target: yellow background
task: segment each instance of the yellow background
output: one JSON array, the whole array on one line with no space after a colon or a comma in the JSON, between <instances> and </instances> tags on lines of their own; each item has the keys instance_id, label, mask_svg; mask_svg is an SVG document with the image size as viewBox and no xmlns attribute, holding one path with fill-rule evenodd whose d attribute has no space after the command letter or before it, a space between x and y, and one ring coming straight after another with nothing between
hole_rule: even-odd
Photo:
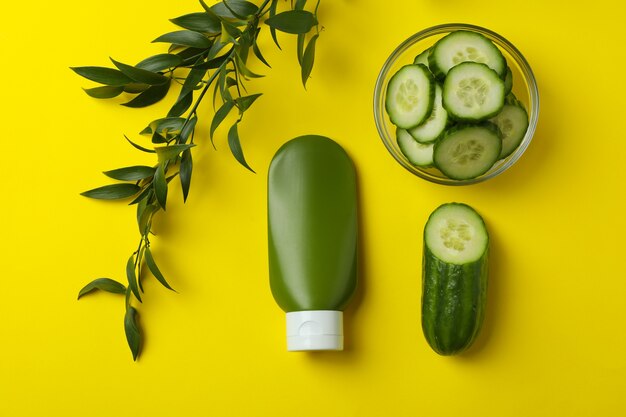
<instances>
[{"instance_id":1,"label":"yellow background","mask_svg":"<svg viewBox=\"0 0 626 417\"><path fill-rule=\"evenodd\" d=\"M147 340L139 362L133 363L123 335L123 297L99 293L76 302L78 288L101 275L124 281L124 263L138 242L133 210L123 204L91 201L77 193L108 182L100 171L153 161L125 143L122 134L136 135L149 121L166 114L174 96L151 108L136 110L117 106L122 100L96 101L80 90L92 85L69 71L68 66L109 65L108 55L130 64L164 49L148 42L174 28L166 19L201 9L195 1L34 1L4 2L0 28L3 167L0 254L0 416L360 416L614 416L626 413L626 273L624 252L626 163L623 7L621 1L569 2L322 0L319 17L324 27L307 93L300 84L293 37L281 36L283 51L276 50L265 32L262 45L272 70L253 65L268 77L248 83L251 91L265 94L245 116L240 132L246 156L258 174L250 174L236 163L228 151L223 130L218 131L217 152L210 147L207 132L213 110L208 104L202 107L190 199L182 206L178 184L172 187L167 215L159 217L152 249L164 273L179 294L171 293L149 279L140 313ZM375 130L371 106L375 78L387 55L405 38L426 26L455 21L477 24L496 31L518 46L533 68L540 88L541 108L538 130L527 152L511 170L487 183L459 188L431 184L409 174L389 156ZM273 153L288 139L308 132L330 136L344 146L358 167L361 232L360 289L345 317L347 350L339 353L287 353L285 347L284 317L269 293L266 239L266 172ZM470 203L485 217L492 239L490 288L485 328L472 350L458 357L439 357L430 350L422 336L419 318L422 228L431 210L449 200Z\"/></svg>"}]
</instances>

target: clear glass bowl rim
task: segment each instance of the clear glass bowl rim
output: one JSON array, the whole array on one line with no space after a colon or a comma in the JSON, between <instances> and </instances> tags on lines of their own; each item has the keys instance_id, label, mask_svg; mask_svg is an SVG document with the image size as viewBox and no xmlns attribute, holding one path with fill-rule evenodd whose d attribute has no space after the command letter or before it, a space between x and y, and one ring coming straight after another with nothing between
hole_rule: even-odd
<instances>
[{"instance_id":1,"label":"clear glass bowl rim","mask_svg":"<svg viewBox=\"0 0 626 417\"><path fill-rule=\"evenodd\" d=\"M377 129L384 145L397 162L410 172L422 178L435 183L446 185L467 185L482 182L499 175L513 165L518 160L528 147L535 132L539 113L539 95L536 80L530 66L522 54L515 46L502 36L488 29L474 25L462 23L446 23L427 28L416 33L405 40L392 52L383 65L377 78L374 93L374 116ZM455 180L437 176L413 166L399 157L389 142L395 139L388 137L384 123L384 103L382 103L383 91L385 80L391 68L404 52L419 41L438 34L451 32L457 30L467 30L477 32L497 41L498 46L504 49L518 64L528 87L530 112L529 113L529 126L522 142L513 154L495 169L488 172L476 178L465 180Z\"/></svg>"}]
</instances>

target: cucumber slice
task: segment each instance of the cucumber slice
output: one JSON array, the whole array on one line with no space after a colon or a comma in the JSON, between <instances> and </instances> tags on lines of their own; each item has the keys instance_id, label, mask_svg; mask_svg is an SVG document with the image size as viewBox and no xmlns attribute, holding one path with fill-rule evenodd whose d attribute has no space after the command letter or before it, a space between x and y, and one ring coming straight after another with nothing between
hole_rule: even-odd
<instances>
[{"instance_id":1,"label":"cucumber slice","mask_svg":"<svg viewBox=\"0 0 626 417\"><path fill-rule=\"evenodd\" d=\"M388 84L385 105L388 114L392 123L401 128L406 129L414 127L420 124L427 118L431 111L433 106L435 91L435 84L433 76L427 68L421 64L404 66L397 73L393 75Z\"/></svg>"},{"instance_id":2,"label":"cucumber slice","mask_svg":"<svg viewBox=\"0 0 626 417\"><path fill-rule=\"evenodd\" d=\"M434 164L443 174L452 179L461 180L475 178L487 172L499 158L502 148L502 144L497 127L489 122L478 125L463 125L454 127L447 131L441 139L435 143L433 155Z\"/></svg>"},{"instance_id":3,"label":"cucumber slice","mask_svg":"<svg viewBox=\"0 0 626 417\"><path fill-rule=\"evenodd\" d=\"M448 120L448 115L442 104L442 89L437 83L435 86L435 96L433 108L429 117L425 122L418 126L409 130L410 135L416 140L421 143L428 143L433 142L442 135L446 127Z\"/></svg>"},{"instance_id":4,"label":"cucumber slice","mask_svg":"<svg viewBox=\"0 0 626 417\"><path fill-rule=\"evenodd\" d=\"M489 120L493 123L500 129L502 141L502 149L498 159L506 158L519 146L523 139L528 128L529 122L526 110L518 104L505 104L501 112Z\"/></svg>"},{"instance_id":5,"label":"cucumber slice","mask_svg":"<svg viewBox=\"0 0 626 417\"><path fill-rule=\"evenodd\" d=\"M505 58L497 47L487 38L479 33L467 31L456 31L447 35L438 41L433 47L433 51L428 55L429 67L438 79L443 79L447 74L451 68L463 62L475 62L485 64L491 68L504 80L507 65Z\"/></svg>"},{"instance_id":6,"label":"cucumber slice","mask_svg":"<svg viewBox=\"0 0 626 417\"><path fill-rule=\"evenodd\" d=\"M450 355L462 352L474 342L481 329L485 314L488 278L488 264L489 238L486 226L479 214L466 204L450 203L439 207L430 216L424 229L424 240L422 286L422 327L425 338L434 351L442 355Z\"/></svg>"},{"instance_id":7,"label":"cucumber slice","mask_svg":"<svg viewBox=\"0 0 626 417\"><path fill-rule=\"evenodd\" d=\"M507 66L506 74L504 79L505 95L507 95L512 92L513 81L511 68Z\"/></svg>"},{"instance_id":8,"label":"cucumber slice","mask_svg":"<svg viewBox=\"0 0 626 417\"><path fill-rule=\"evenodd\" d=\"M424 234L425 244L435 257L444 262L459 265L475 262L480 259L487 250L488 242L488 235L483 221L476 211L464 204L454 203L441 205L430 216L425 227Z\"/></svg>"},{"instance_id":9,"label":"cucumber slice","mask_svg":"<svg viewBox=\"0 0 626 417\"><path fill-rule=\"evenodd\" d=\"M431 48L429 48L424 51L416 56L413 63L416 64L421 64L427 67L428 67L428 56L430 52Z\"/></svg>"},{"instance_id":10,"label":"cucumber slice","mask_svg":"<svg viewBox=\"0 0 626 417\"><path fill-rule=\"evenodd\" d=\"M404 129L397 129L396 134L397 142L403 154L404 154L411 164L421 167L428 167L433 165L433 153L434 143L423 144L417 141Z\"/></svg>"},{"instance_id":11,"label":"cucumber slice","mask_svg":"<svg viewBox=\"0 0 626 417\"><path fill-rule=\"evenodd\" d=\"M463 121L482 121L494 116L501 110L504 104L505 92L504 82L494 71L484 64L469 62L464 62L451 69L445 79L443 89L443 106L452 118Z\"/></svg>"}]
</instances>

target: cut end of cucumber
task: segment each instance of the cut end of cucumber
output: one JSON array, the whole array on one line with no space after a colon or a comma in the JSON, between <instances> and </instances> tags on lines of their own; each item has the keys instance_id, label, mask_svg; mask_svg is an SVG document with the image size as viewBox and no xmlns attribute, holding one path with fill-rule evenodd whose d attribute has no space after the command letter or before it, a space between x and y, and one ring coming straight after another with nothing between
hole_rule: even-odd
<instances>
[{"instance_id":1,"label":"cut end of cucumber","mask_svg":"<svg viewBox=\"0 0 626 417\"><path fill-rule=\"evenodd\" d=\"M488 246L488 234L483 220L477 212L469 206L461 203L448 203L441 206L432 213L425 227L425 243L433 254L442 261L449 263L461 265L475 261L481 258Z\"/></svg>"}]
</instances>

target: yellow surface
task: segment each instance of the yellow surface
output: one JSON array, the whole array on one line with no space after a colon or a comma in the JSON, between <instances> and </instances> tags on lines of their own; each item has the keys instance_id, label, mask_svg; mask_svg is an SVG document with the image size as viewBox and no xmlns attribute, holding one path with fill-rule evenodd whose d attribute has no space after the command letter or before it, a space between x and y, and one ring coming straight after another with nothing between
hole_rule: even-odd
<instances>
[{"instance_id":1,"label":"yellow surface","mask_svg":"<svg viewBox=\"0 0 626 417\"><path fill-rule=\"evenodd\" d=\"M228 152L223 129L217 137L217 152L207 143L211 106L202 107L191 195L184 207L173 185L167 215L159 218L153 249L163 271L179 294L170 293L149 279L140 313L147 340L140 362L133 363L122 332L123 298L103 293L76 302L77 289L93 278L105 276L124 281L124 263L138 242L133 210L123 204L94 202L78 196L79 192L108 182L99 171L153 161L128 146L121 135L138 133L148 121L164 115L173 98L149 109L135 110L88 98L79 88L91 85L68 70L69 65L108 65L107 56L131 63L164 49L148 41L174 27L166 19L200 9L195 2L109 0L104 2L12 1L3 5L0 32L4 158L0 253L0 416L398 416L577 416L620 415L626 408L626 276L624 259L626 156L623 7L621 2L562 3L533 0L523 2L323 0L319 14L324 26L308 93L301 88L292 37L282 36L283 52L276 50L265 33L262 44L273 69L254 68L269 76L249 83L250 90L266 93L246 116L240 130L247 157L258 173L254 176L240 167ZM390 157L376 134L371 107L373 84L384 59L404 38L425 27L455 20L486 26L512 41L530 61L540 86L541 112L535 139L519 163L499 178L477 186L453 188L427 183L406 172ZM273 153L288 139L307 132L328 135L341 143L356 162L359 180L362 248L359 292L345 317L347 350L341 353L286 353L284 317L269 293L266 240L266 172ZM421 232L428 215L438 204L450 201L468 202L484 216L492 235L492 269L486 327L471 351L459 357L439 357L428 348L419 325Z\"/></svg>"}]
</instances>

